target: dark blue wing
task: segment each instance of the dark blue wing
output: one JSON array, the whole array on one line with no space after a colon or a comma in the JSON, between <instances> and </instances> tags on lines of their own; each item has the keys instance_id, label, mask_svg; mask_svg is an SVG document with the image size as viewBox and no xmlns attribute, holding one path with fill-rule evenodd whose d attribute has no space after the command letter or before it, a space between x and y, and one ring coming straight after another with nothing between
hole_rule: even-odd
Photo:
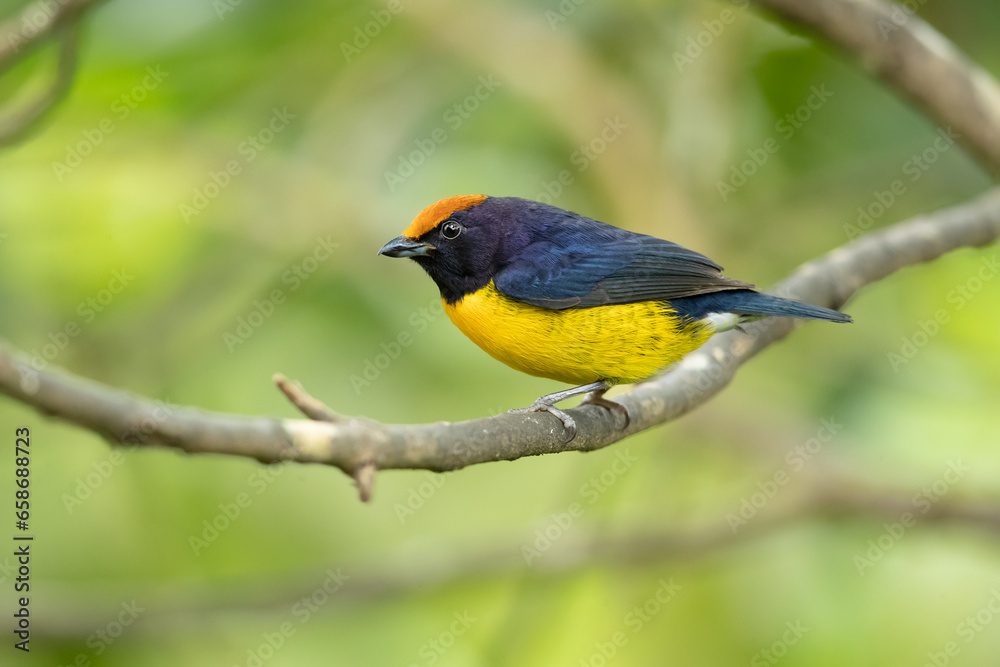
<instances>
[{"instance_id":1,"label":"dark blue wing","mask_svg":"<svg viewBox=\"0 0 1000 667\"><path fill-rule=\"evenodd\" d=\"M552 217L532 230L531 240L512 259L495 274L494 283L501 293L523 302L551 309L579 308L653 300L664 300L734 289L745 289L753 286L721 276L721 268L705 256L668 241L624 230L554 208Z\"/></svg>"}]
</instances>

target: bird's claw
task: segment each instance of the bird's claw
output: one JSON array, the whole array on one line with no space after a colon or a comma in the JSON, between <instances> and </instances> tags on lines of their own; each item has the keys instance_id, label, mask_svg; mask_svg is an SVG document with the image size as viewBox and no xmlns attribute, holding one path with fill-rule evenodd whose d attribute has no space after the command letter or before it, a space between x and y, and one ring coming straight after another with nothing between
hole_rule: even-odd
<instances>
[{"instance_id":1,"label":"bird's claw","mask_svg":"<svg viewBox=\"0 0 1000 667\"><path fill-rule=\"evenodd\" d=\"M584 399L580 404L581 406L586 405L593 405L605 408L611 412L622 417L624 423L621 428L624 429L628 427L630 423L630 416L626 407L619 403L610 400L601 396L595 396L591 395Z\"/></svg>"},{"instance_id":2,"label":"bird's claw","mask_svg":"<svg viewBox=\"0 0 1000 667\"><path fill-rule=\"evenodd\" d=\"M515 414L524 414L538 412L548 412L560 420L564 427L565 442L570 442L576 437L577 431L576 421L565 412L548 403L539 403L537 402L526 408L511 409L508 413Z\"/></svg>"}]
</instances>

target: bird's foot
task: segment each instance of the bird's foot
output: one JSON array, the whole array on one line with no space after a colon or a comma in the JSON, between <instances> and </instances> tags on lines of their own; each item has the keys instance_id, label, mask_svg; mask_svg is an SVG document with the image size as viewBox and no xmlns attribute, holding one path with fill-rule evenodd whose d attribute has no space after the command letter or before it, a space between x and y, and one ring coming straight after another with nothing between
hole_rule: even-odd
<instances>
[{"instance_id":1,"label":"bird's foot","mask_svg":"<svg viewBox=\"0 0 1000 667\"><path fill-rule=\"evenodd\" d=\"M628 425L628 415L624 407L602 398L604 392L608 390L614 383L609 380L600 380L595 382L539 397L530 407L510 410L509 413L518 413L547 412L558 418L562 423L565 429L565 442L571 442L577 435L577 426L575 420L562 410L555 408L554 404L571 397L590 392L592 400L589 402L594 402L616 412L623 411Z\"/></svg>"},{"instance_id":2,"label":"bird's foot","mask_svg":"<svg viewBox=\"0 0 1000 667\"><path fill-rule=\"evenodd\" d=\"M587 405L593 405L602 407L621 417L623 421L622 429L628 428L630 421L630 416L625 406L604 397L602 392L591 392L580 404L580 406Z\"/></svg>"},{"instance_id":3,"label":"bird's foot","mask_svg":"<svg viewBox=\"0 0 1000 667\"><path fill-rule=\"evenodd\" d=\"M508 410L512 414L525 414L539 412L547 412L560 420L564 427L565 431L565 442L570 442L575 438L577 431L576 421L564 411L557 408L544 400L547 397L543 397L537 400L529 407Z\"/></svg>"}]
</instances>

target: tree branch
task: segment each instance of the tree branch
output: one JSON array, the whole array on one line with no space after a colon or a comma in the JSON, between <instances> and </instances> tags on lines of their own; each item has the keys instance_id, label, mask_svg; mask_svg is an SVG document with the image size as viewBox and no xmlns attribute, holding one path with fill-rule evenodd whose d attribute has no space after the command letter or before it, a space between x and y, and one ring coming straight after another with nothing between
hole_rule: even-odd
<instances>
[{"instance_id":1,"label":"tree branch","mask_svg":"<svg viewBox=\"0 0 1000 667\"><path fill-rule=\"evenodd\" d=\"M569 410L579 426L576 439L564 443L561 423L549 414L504 415L456 423L388 425L358 417L324 421L233 415L165 405L57 371L36 369L9 350L0 348L0 391L42 411L100 433L115 442L169 446L190 453L211 453L248 456L265 462L294 461L333 465L357 478L363 496L369 495L374 470L401 469L455 470L473 464L559 452L595 450L687 413L725 388L743 363L793 330L796 321L772 317L746 327L746 333L730 332L717 336L677 365L672 371L617 398L630 411L631 424L624 430L618 428L614 416L592 405ZM801 267L774 291L825 306L838 307L862 287L905 267L928 261L956 248L987 245L1000 237L1000 190L994 190L970 203L950 208L872 233Z\"/></svg>"},{"instance_id":2,"label":"tree branch","mask_svg":"<svg viewBox=\"0 0 1000 667\"><path fill-rule=\"evenodd\" d=\"M779 17L810 28L838 46L940 125L957 131L961 144L995 177L1000 177L1000 87L992 76L970 60L942 35L919 17L908 7L884 0L751 0Z\"/></svg>"}]
</instances>

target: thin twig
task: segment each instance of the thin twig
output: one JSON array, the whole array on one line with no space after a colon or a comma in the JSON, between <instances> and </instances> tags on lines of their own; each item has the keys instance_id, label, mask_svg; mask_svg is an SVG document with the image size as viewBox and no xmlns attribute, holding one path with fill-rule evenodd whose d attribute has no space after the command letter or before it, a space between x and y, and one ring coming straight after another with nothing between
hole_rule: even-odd
<instances>
[{"instance_id":1,"label":"thin twig","mask_svg":"<svg viewBox=\"0 0 1000 667\"><path fill-rule=\"evenodd\" d=\"M304 390L300 383L291 381L281 373L274 375L272 379L280 390L297 409L310 419L332 423L342 421L343 417Z\"/></svg>"},{"instance_id":2,"label":"thin twig","mask_svg":"<svg viewBox=\"0 0 1000 667\"><path fill-rule=\"evenodd\" d=\"M374 461L365 461L355 468L353 475L359 495L359 499L363 502L367 502L371 499L374 483L374 479L377 467Z\"/></svg>"}]
</instances>

